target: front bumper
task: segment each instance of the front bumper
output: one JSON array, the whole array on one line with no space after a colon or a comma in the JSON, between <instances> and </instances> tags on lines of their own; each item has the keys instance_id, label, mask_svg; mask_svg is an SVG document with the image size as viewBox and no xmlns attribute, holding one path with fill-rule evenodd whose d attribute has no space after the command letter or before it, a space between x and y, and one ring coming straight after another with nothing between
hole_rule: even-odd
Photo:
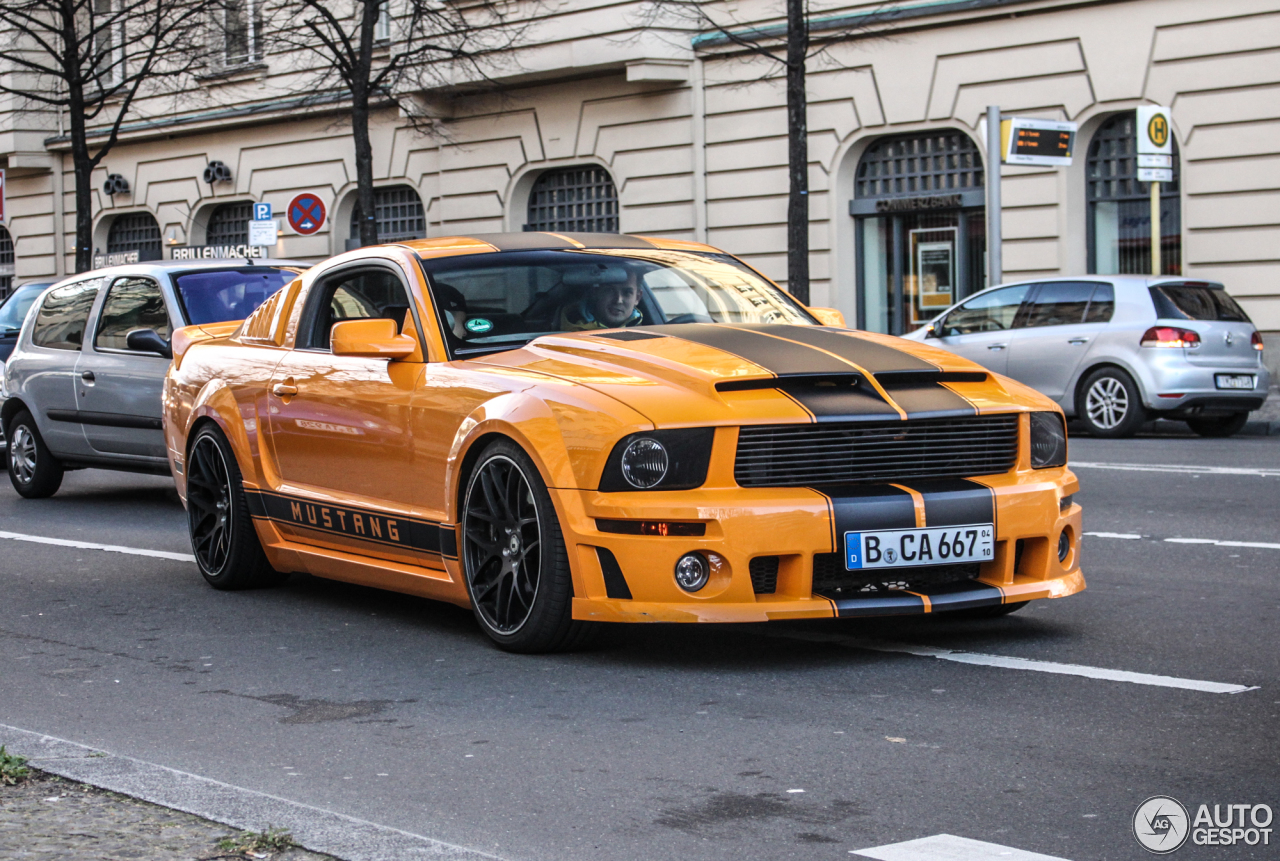
<instances>
[{"instance_id":1,"label":"front bumper","mask_svg":"<svg viewBox=\"0 0 1280 861\"><path fill-rule=\"evenodd\" d=\"M920 483L926 492L914 494L914 522L878 525L873 528L930 527L928 512L943 514L961 483L989 496L996 527L995 559L980 564L976 578L902 589L832 590L829 580L815 593L815 567L830 566L832 553L842 553L843 532L853 522L874 520L883 506L885 484L843 489L839 497L808 488L751 489L729 488L671 492L601 494L593 491L553 490L574 575L573 618L582 620L620 622L755 622L783 619L912 615L1068 596L1086 588L1080 568L1081 508L1069 500L1079 485L1070 470L1059 468L981 477L970 482ZM599 530L596 519L705 523L707 533L700 537L618 534ZM719 560L706 587L694 594L681 590L672 576L677 559L692 550ZM761 592L752 577L752 559L777 557L776 579L771 591ZM1064 530L1070 544L1065 560L1059 561L1056 550Z\"/></svg>"}]
</instances>

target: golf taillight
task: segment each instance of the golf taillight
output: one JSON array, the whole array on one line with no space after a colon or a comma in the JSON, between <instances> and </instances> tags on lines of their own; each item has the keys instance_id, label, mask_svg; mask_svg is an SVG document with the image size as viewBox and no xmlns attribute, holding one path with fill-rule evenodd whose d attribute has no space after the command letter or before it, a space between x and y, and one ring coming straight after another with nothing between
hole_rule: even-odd
<instances>
[{"instance_id":1,"label":"golf taillight","mask_svg":"<svg viewBox=\"0 0 1280 861\"><path fill-rule=\"evenodd\" d=\"M1146 347L1175 348L1192 348L1199 347L1201 340L1199 335L1194 331L1176 327L1156 326L1148 329L1143 335L1141 341L1141 346Z\"/></svg>"},{"instance_id":2,"label":"golf taillight","mask_svg":"<svg viewBox=\"0 0 1280 861\"><path fill-rule=\"evenodd\" d=\"M1262 337L1258 331L1254 331L1251 336L1251 343L1254 349L1261 352L1264 348L1264 345Z\"/></svg>"}]
</instances>

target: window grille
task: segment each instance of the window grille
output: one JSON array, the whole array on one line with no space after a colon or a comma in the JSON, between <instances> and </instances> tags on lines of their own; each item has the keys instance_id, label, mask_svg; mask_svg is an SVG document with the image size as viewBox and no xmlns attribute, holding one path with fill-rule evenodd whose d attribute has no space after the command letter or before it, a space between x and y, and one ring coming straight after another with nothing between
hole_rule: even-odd
<instances>
[{"instance_id":1,"label":"window grille","mask_svg":"<svg viewBox=\"0 0 1280 861\"><path fill-rule=\"evenodd\" d=\"M943 130L922 134L884 138L873 143L860 159L855 184L855 197L870 198L946 194L968 189L984 189L984 169L979 148L967 135L957 130Z\"/></svg>"},{"instance_id":2,"label":"window grille","mask_svg":"<svg viewBox=\"0 0 1280 861\"><path fill-rule=\"evenodd\" d=\"M131 251L137 249L140 253L140 260L161 259L161 230L156 220L149 212L137 212L119 215L112 222L107 237L107 254Z\"/></svg>"},{"instance_id":3,"label":"window grille","mask_svg":"<svg viewBox=\"0 0 1280 861\"><path fill-rule=\"evenodd\" d=\"M15 259L14 246L11 235L5 226L0 225L0 299L6 297L11 290L14 275Z\"/></svg>"},{"instance_id":4,"label":"window grille","mask_svg":"<svg viewBox=\"0 0 1280 861\"><path fill-rule=\"evenodd\" d=\"M1109 118L1093 136L1088 150L1086 175L1088 210L1089 272L1099 274L1151 274L1150 239L1150 183L1137 181L1136 134L1136 112L1125 112ZM1172 182L1161 184L1161 254L1163 274L1181 274L1180 176L1178 143L1172 142Z\"/></svg>"},{"instance_id":5,"label":"window grille","mask_svg":"<svg viewBox=\"0 0 1280 861\"><path fill-rule=\"evenodd\" d=\"M592 165L586 165L546 171L535 182L529 198L526 231L618 233L619 228L617 191L609 174L604 168Z\"/></svg>"},{"instance_id":6,"label":"window grille","mask_svg":"<svg viewBox=\"0 0 1280 861\"><path fill-rule=\"evenodd\" d=\"M222 13L223 51L222 61L224 66L231 67L258 62L262 59L261 43L263 30L262 8L262 0L225 0Z\"/></svg>"},{"instance_id":7,"label":"window grille","mask_svg":"<svg viewBox=\"0 0 1280 861\"><path fill-rule=\"evenodd\" d=\"M374 189L375 218L378 242L390 242L408 239L426 238L425 211L420 197L412 187L404 185ZM352 212L350 227L351 239L359 241L361 212L358 202Z\"/></svg>"},{"instance_id":8,"label":"window grille","mask_svg":"<svg viewBox=\"0 0 1280 861\"><path fill-rule=\"evenodd\" d=\"M252 216L252 202L236 202L223 204L216 207L211 215L206 234L206 245L248 245L248 222Z\"/></svg>"}]
</instances>

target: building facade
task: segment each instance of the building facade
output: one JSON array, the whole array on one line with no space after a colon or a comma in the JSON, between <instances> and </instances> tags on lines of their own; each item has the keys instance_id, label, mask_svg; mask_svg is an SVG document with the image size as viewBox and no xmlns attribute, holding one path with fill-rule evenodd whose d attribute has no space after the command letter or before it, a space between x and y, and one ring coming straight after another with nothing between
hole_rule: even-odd
<instances>
[{"instance_id":1,"label":"building facade","mask_svg":"<svg viewBox=\"0 0 1280 861\"><path fill-rule=\"evenodd\" d=\"M904 0L890 3L825 3L812 33L823 49L808 63L811 303L834 306L865 329L900 333L984 284L986 260L984 189L996 174L985 158L985 109L1080 124L1072 165L1058 168L1000 167L1004 278L1150 271L1149 186L1136 180L1134 110L1145 104L1172 108L1176 180L1162 189L1160 228L1164 272L1223 282L1266 333L1280 332L1280 134L1280 14L1273 0L1118 0L1082 3L1077 0ZM377 114L373 127L378 229L382 239L510 230L613 230L703 240L738 255L786 285L787 133L781 67L687 20L655 19L644 1L561 0L549 3L502 79L503 91L442 99L441 134L423 135L390 110ZM343 105L302 97L306 77L265 52L236 45L238 62L193 84L189 110L153 112L129 123L95 178L94 250L168 257L173 246L246 244L251 203L271 202L278 220L295 194L313 192L328 208L323 229L303 236L285 224L273 254L315 261L352 247L356 221L354 151ZM64 275L74 266L69 146L49 114L32 121L11 105L0 143L8 178L8 236L0 235L0 268L10 245L16 281ZM714 5L746 31L776 26L780 3L739 0ZM122 177L128 189L108 194L110 175Z\"/></svg>"}]
</instances>

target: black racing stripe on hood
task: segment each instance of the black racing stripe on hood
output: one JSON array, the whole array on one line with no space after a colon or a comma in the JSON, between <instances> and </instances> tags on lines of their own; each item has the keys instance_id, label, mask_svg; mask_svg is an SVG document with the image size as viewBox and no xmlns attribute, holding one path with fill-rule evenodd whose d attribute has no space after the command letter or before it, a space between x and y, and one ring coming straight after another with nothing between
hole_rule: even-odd
<instances>
[{"instance_id":1,"label":"black racing stripe on hood","mask_svg":"<svg viewBox=\"0 0 1280 861\"><path fill-rule=\"evenodd\" d=\"M763 328L775 335L830 352L874 374L885 371L920 370L935 371L940 370L938 366L917 357L904 350L891 347L846 334L830 328L814 326L772 325Z\"/></svg>"},{"instance_id":2,"label":"black racing stripe on hood","mask_svg":"<svg viewBox=\"0 0 1280 861\"><path fill-rule=\"evenodd\" d=\"M994 492L990 487L965 479L946 479L931 481L908 480L901 484L922 494L925 510L925 522L927 527L996 523L996 510Z\"/></svg>"},{"instance_id":3,"label":"black racing stripe on hood","mask_svg":"<svg viewBox=\"0 0 1280 861\"><path fill-rule=\"evenodd\" d=\"M908 491L888 485L844 486L813 488L830 499L835 529L838 553L843 553L844 533L913 528L916 524L914 499Z\"/></svg>"},{"instance_id":4,"label":"black racing stripe on hood","mask_svg":"<svg viewBox=\"0 0 1280 861\"><path fill-rule=\"evenodd\" d=\"M946 418L977 415L977 410L970 401L947 388L936 380L910 379L904 382L878 380L888 394L907 414L908 419Z\"/></svg>"},{"instance_id":5,"label":"black racing stripe on hood","mask_svg":"<svg viewBox=\"0 0 1280 861\"><path fill-rule=\"evenodd\" d=\"M730 353L758 365L777 376L800 374L833 373L849 374L855 370L847 363L803 344L758 333L753 328L772 330L793 327L752 327L729 324L686 323L650 327L650 331L658 332Z\"/></svg>"}]
</instances>

